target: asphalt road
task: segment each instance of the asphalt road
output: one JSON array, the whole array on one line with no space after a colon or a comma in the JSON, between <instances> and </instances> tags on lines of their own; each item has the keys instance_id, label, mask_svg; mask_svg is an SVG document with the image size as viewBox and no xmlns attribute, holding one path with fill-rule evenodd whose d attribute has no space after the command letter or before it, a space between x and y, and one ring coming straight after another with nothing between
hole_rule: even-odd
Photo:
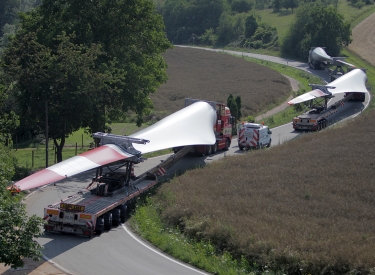
<instances>
[{"instance_id":1,"label":"asphalt road","mask_svg":"<svg viewBox=\"0 0 375 275\"><path fill-rule=\"evenodd\" d=\"M166 275L185 274L206 274L187 265L165 255L158 250L135 236L124 226L120 226L91 239L67 235L47 234L39 238L38 242L44 246L43 254L61 267L64 272L78 275L127 274L155 275L160 274ZM72 194L87 186L95 172L89 172L68 179L53 185L37 190L26 199L28 215L35 214L42 217L44 207ZM244 152L239 150L236 139L234 139L229 150L225 152L221 151L214 155L203 157L186 156L168 171L170 176L178 172L198 165L203 166L215 160L234 154L243 154ZM330 119L331 124L352 116L358 115L368 104L369 96L366 96L366 103L355 103L349 102L339 109L339 112ZM292 139L304 133L294 131L290 123L285 125L272 129L272 146L276 146ZM246 55L262 59L285 64L308 71L311 71L306 64L276 57L272 57L240 52L226 51L231 54ZM155 166L168 156L163 156L150 159L143 163L136 166L135 171L136 175ZM321 71L312 71L324 78L328 77L327 72ZM340 99L335 97L331 103Z\"/></svg>"}]
</instances>

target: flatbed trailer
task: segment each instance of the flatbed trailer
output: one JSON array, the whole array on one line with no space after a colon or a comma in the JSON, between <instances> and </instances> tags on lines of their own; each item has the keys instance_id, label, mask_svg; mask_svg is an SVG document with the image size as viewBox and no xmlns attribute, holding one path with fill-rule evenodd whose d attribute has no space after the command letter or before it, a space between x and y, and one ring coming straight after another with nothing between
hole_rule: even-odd
<instances>
[{"instance_id":1,"label":"flatbed trailer","mask_svg":"<svg viewBox=\"0 0 375 275\"><path fill-rule=\"evenodd\" d=\"M327 102L330 97L324 97L324 104L320 106L310 106L311 110L293 118L292 123L294 130L313 131L318 131L329 126L329 117L336 113L340 107L344 105L348 101L358 101L363 102L365 99L365 93L352 92L345 93L344 98L331 105L330 107L327 107Z\"/></svg>"},{"instance_id":2,"label":"flatbed trailer","mask_svg":"<svg viewBox=\"0 0 375 275\"><path fill-rule=\"evenodd\" d=\"M164 175L165 171L176 163L190 151L190 146L186 146L177 153L170 156L160 164L137 177L133 173L133 165L140 160L136 158L128 158L120 162L115 163L97 168L96 174L91 183L86 189L82 190L71 196L44 208L44 218L47 222L44 227L46 232L61 233L69 233L77 235L92 236L96 234L100 235L104 230L109 230L113 226L117 226L121 223L125 223L127 208L127 204L143 193L148 191L158 183L158 175Z\"/></svg>"}]
</instances>

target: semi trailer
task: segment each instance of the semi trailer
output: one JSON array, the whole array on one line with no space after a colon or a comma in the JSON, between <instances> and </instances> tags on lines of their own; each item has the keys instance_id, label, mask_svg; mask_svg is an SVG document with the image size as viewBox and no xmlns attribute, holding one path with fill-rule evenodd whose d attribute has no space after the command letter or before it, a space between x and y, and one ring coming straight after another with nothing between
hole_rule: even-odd
<instances>
[{"instance_id":1,"label":"semi trailer","mask_svg":"<svg viewBox=\"0 0 375 275\"><path fill-rule=\"evenodd\" d=\"M105 230L109 230L113 227L125 222L128 203L132 201L138 196L154 187L158 181L158 177L164 175L166 170L168 169L181 159L190 150L190 146L186 146L177 153L170 156L159 165L136 177L134 174L134 165L143 161L141 155L139 154L114 163L96 168L96 173L91 182L86 188L67 198L63 199L44 208L44 218L46 221L44 228L46 232L63 233L69 233L91 237L95 234L99 235ZM118 141L120 143L125 141L141 143L137 139L121 136L102 133L96 133L92 136L100 140L100 145L107 144ZM134 154L134 149L129 146L123 149L128 151Z\"/></svg>"}]
</instances>

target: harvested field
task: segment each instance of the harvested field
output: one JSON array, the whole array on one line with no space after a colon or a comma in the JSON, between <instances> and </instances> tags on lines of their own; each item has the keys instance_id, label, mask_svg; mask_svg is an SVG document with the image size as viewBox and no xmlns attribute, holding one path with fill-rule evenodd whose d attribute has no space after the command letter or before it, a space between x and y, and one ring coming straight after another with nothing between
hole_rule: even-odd
<instances>
[{"instance_id":1,"label":"harvested field","mask_svg":"<svg viewBox=\"0 0 375 275\"><path fill-rule=\"evenodd\" d=\"M234 97L241 96L244 117L251 115L256 115L268 109L277 105L286 100L292 91L289 80L279 73L264 66L249 62L237 57L230 56L230 55L196 49L176 47L163 54L168 65L167 73L170 79L159 88L157 92L151 96L157 115L162 114L162 117L181 109L184 105L184 99L188 97L193 98L222 102L226 103L228 97L231 93Z\"/></svg>"},{"instance_id":2,"label":"harvested field","mask_svg":"<svg viewBox=\"0 0 375 275\"><path fill-rule=\"evenodd\" d=\"M170 225L179 225L187 235L210 240L224 250L228 250L236 254L245 255L249 262L275 267L287 274L347 274L355 269L367 274L375 265L374 249L375 245L375 207L374 168L375 147L372 143L375 139L375 110L348 123L344 126L304 135L298 139L270 149L251 152L241 156L227 157L222 161L213 163L206 168L189 171L171 182L163 184L158 191L158 201L162 206L164 219Z\"/></svg>"},{"instance_id":3,"label":"harvested field","mask_svg":"<svg viewBox=\"0 0 375 275\"><path fill-rule=\"evenodd\" d=\"M356 26L352 31L352 35L353 41L348 47L349 49L358 54L362 58L367 61L372 65L375 66L375 54L374 56L375 48L375 13L374 13L368 17L363 21Z\"/></svg>"}]
</instances>

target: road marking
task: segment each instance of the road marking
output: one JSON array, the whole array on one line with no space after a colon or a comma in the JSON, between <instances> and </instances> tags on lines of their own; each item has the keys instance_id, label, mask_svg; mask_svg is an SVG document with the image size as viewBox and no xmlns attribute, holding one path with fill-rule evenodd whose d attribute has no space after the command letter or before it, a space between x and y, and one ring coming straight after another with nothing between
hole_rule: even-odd
<instances>
[{"instance_id":1,"label":"road marking","mask_svg":"<svg viewBox=\"0 0 375 275\"><path fill-rule=\"evenodd\" d=\"M157 254L171 261L184 267L194 271L200 274L209 275L209 273L203 272L185 264L178 261L160 252L143 242L139 239L123 224L122 225L123 229L135 240L142 245Z\"/></svg>"},{"instance_id":2,"label":"road marking","mask_svg":"<svg viewBox=\"0 0 375 275\"><path fill-rule=\"evenodd\" d=\"M69 275L73 275L75 274L71 272L61 266L55 262L53 261L43 254L42 254L44 259L54 266L61 271Z\"/></svg>"}]
</instances>

